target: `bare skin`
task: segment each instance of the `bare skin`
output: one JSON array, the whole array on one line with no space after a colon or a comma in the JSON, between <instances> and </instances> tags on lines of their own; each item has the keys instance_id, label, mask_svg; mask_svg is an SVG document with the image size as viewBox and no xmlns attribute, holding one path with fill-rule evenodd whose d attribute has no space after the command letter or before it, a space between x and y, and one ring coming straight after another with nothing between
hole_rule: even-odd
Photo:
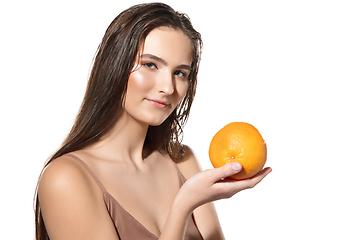
<instances>
[{"instance_id":1,"label":"bare skin","mask_svg":"<svg viewBox=\"0 0 360 240\"><path fill-rule=\"evenodd\" d=\"M193 210L199 230L205 239L224 239L216 213L211 202L218 199L227 198L240 191L254 186L262 180L272 169L265 169L252 179L239 182L230 182L222 180L239 171L241 167L235 171L230 164L218 169L202 171L190 149L185 160L177 166L188 180L179 191L178 174L174 164L168 155L157 151L150 153L143 147L148 125L160 125L184 97L188 88L187 77L192 55L190 42L187 36L180 31L167 28L159 28L152 31L146 39L140 59L129 79L123 113L114 128L100 141L86 148L72 153L84 161L96 175L111 195L136 219L153 234L161 239L174 240L183 238L187 223ZM101 190L90 174L77 162L67 156L63 156L50 163L43 173L38 190L41 208L46 227L51 239L118 239L115 229L105 206Z\"/></svg>"}]
</instances>

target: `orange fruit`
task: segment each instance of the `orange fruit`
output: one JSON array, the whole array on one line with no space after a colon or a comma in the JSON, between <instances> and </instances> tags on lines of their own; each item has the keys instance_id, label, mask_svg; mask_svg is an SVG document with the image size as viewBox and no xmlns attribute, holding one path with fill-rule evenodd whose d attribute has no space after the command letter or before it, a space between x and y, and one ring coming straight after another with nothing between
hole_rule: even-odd
<instances>
[{"instance_id":1,"label":"orange fruit","mask_svg":"<svg viewBox=\"0 0 360 240\"><path fill-rule=\"evenodd\" d=\"M243 168L240 172L230 177L231 178L237 180L251 178L264 168L267 157L267 150L265 142L257 129L251 124L243 122L234 122L227 125L217 132L212 139L209 149L209 155L212 165L216 168L220 167L228 163L237 161L242 164Z\"/></svg>"}]
</instances>

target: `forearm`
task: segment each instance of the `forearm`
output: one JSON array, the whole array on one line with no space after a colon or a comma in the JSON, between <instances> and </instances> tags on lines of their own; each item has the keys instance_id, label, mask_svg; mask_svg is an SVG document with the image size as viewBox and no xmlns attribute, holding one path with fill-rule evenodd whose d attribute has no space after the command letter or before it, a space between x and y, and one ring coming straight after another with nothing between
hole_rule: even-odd
<instances>
[{"instance_id":1,"label":"forearm","mask_svg":"<svg viewBox=\"0 0 360 240\"><path fill-rule=\"evenodd\" d=\"M213 203L208 203L199 207L194 210L194 215L197 227L201 233L204 239L219 240L225 240L218 217L216 211L215 207Z\"/></svg>"},{"instance_id":2,"label":"forearm","mask_svg":"<svg viewBox=\"0 0 360 240\"><path fill-rule=\"evenodd\" d=\"M177 197L174 201L168 215L167 220L161 233L159 240L183 240L185 235L185 231L192 212L191 208L188 207Z\"/></svg>"}]
</instances>

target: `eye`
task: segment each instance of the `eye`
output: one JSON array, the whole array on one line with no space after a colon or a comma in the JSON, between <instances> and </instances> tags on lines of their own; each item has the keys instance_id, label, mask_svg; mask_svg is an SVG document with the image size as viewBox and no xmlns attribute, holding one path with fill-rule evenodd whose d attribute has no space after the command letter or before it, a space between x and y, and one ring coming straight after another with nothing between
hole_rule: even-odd
<instances>
[{"instance_id":1,"label":"eye","mask_svg":"<svg viewBox=\"0 0 360 240\"><path fill-rule=\"evenodd\" d=\"M156 64L155 64L151 62L146 62L148 63L144 63L143 65L148 68L153 69L157 69L157 68Z\"/></svg>"},{"instance_id":2,"label":"eye","mask_svg":"<svg viewBox=\"0 0 360 240\"><path fill-rule=\"evenodd\" d=\"M178 76L182 78L187 78L187 74L186 74L182 71L177 70L177 71L174 72L174 75Z\"/></svg>"}]
</instances>

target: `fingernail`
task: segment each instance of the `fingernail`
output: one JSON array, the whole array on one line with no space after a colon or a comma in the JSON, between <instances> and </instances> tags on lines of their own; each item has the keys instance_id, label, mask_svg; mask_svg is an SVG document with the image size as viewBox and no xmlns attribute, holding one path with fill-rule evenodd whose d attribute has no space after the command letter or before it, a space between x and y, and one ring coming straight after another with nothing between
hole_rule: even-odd
<instances>
[{"instance_id":1,"label":"fingernail","mask_svg":"<svg viewBox=\"0 0 360 240\"><path fill-rule=\"evenodd\" d=\"M236 172L240 171L241 167L240 163L236 162L235 161L232 165L232 169Z\"/></svg>"}]
</instances>

